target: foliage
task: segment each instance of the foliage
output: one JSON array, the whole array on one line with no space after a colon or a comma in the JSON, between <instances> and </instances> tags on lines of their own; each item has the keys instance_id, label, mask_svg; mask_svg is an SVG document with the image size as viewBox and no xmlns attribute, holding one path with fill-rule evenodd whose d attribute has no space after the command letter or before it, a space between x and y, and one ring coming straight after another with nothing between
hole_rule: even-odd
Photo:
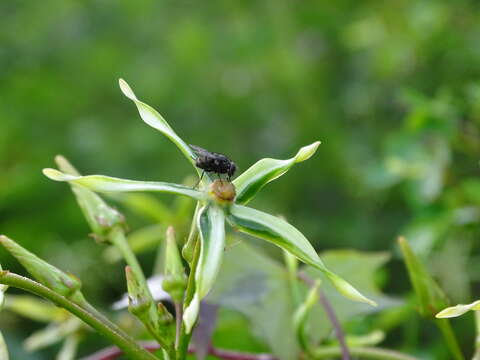
<instances>
[{"instance_id":1,"label":"foliage","mask_svg":"<svg viewBox=\"0 0 480 360\"><path fill-rule=\"evenodd\" d=\"M144 0L134 3L125 1L81 2L50 0L39 2L4 1L0 5L2 20L0 62L2 69L0 91L0 229L40 257L82 279L84 292L105 309L125 291L119 250L106 243L103 249L86 239L88 230L68 191L45 180L38 172L58 153L63 153L79 167L93 173L120 174L126 178L157 179L179 183L187 173L194 175L173 151L171 145L134 119L135 113L119 96L114 84L121 73L169 119L175 119L175 129L192 143L230 155L243 171L261 155L285 158L296 152L298 144L308 144L314 135L322 141L321 152L264 191L248 205L282 215L304 232L317 251L348 248L391 252L391 258L371 278L389 295L404 300L404 305L367 316L358 315L344 324L350 334L365 334L378 326L386 333L383 345L430 359L451 359L442 337L432 330L428 321L417 316L412 290L394 240L403 234L422 263L451 301L448 305L471 302L479 298L478 226L480 197L478 171L480 100L479 72L480 55L476 47L479 30L478 4L470 0L451 2L445 0L386 2L300 2L277 1L198 4ZM166 197L132 200L123 195L107 196L128 218L130 242L147 268L155 263L155 247L164 239L167 225L174 225L179 243L188 235L187 215L195 204L187 198ZM31 358L16 345L38 327L2 311L0 321L13 358ZM469 358L475 335L471 312L451 321L465 355ZM343 272L322 255L324 262L363 291L365 287L356 280L357 269ZM13 271L22 272L17 263L0 251L0 264ZM249 342L242 350L268 351L264 344ZM106 344L94 337L90 337L90 351ZM269 256L280 260L281 254L268 247L263 249ZM51 359L53 355L45 350L37 358ZM195 182L187 179L181 183L188 186ZM129 200L144 207L127 205ZM227 320L221 328L228 332Z\"/></svg>"}]
</instances>

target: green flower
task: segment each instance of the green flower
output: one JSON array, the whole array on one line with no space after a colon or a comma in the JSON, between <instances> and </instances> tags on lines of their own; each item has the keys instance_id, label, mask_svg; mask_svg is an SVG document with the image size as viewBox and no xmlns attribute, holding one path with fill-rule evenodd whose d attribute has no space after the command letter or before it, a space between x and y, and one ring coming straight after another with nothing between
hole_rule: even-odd
<instances>
[{"instance_id":1,"label":"green flower","mask_svg":"<svg viewBox=\"0 0 480 360\"><path fill-rule=\"evenodd\" d=\"M375 305L375 303L364 296L348 283L325 266L310 243L301 232L284 220L264 212L245 206L265 185L284 174L295 164L306 160L314 154L320 143L318 141L300 149L295 156L287 160L263 159L254 164L232 182L233 186L226 182L215 181L207 174L198 190L178 184L163 182L140 181L128 180L100 175L80 176L65 173L52 169L44 169L44 174L51 179L58 181L65 181L85 187L97 192L121 192L154 191L186 196L196 200L199 204L194 219L200 239L200 254L195 272L196 290L192 301L188 304L184 314L184 322L189 333L197 317L200 300L205 297L213 285L220 266L225 246L225 220L235 229L270 242L289 252L303 262L322 271L342 295L351 299ZM161 132L177 146L199 174L199 170L195 165L196 155L188 145L174 131L163 117L153 108L137 99L133 91L125 81L120 79L119 84L123 93L136 104L141 117L147 124Z\"/></svg>"}]
</instances>

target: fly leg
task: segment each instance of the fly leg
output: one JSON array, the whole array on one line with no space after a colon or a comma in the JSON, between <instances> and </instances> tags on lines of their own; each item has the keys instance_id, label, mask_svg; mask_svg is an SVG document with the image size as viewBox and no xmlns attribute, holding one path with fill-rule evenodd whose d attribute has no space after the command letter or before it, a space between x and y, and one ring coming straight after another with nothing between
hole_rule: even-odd
<instances>
[{"instance_id":1,"label":"fly leg","mask_svg":"<svg viewBox=\"0 0 480 360\"><path fill-rule=\"evenodd\" d=\"M203 170L201 175L199 179L196 184L195 184L193 188L196 189L197 187L200 183L204 175L205 171Z\"/></svg>"}]
</instances>

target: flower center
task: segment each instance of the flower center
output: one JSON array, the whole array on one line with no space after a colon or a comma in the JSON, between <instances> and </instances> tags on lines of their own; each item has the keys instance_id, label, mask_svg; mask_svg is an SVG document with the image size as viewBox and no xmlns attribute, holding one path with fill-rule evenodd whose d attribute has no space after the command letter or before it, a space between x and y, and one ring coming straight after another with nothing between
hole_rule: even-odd
<instances>
[{"instance_id":1,"label":"flower center","mask_svg":"<svg viewBox=\"0 0 480 360\"><path fill-rule=\"evenodd\" d=\"M223 202L232 202L236 195L235 188L233 184L224 180L220 180L216 179L210 186L210 194L214 197L216 201Z\"/></svg>"}]
</instances>

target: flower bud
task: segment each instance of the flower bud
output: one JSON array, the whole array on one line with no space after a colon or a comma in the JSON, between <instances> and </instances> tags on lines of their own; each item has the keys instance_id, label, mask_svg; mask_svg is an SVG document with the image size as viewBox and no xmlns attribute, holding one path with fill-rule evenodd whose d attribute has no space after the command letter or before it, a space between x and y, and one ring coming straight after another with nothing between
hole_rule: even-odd
<instances>
[{"instance_id":1,"label":"flower bud","mask_svg":"<svg viewBox=\"0 0 480 360\"><path fill-rule=\"evenodd\" d=\"M163 289L170 294L174 302L179 303L183 300L183 298L187 283L187 279L184 270L176 242L174 229L170 226L167 230L166 235L165 267L165 277L162 283Z\"/></svg>"},{"instance_id":2,"label":"flower bud","mask_svg":"<svg viewBox=\"0 0 480 360\"><path fill-rule=\"evenodd\" d=\"M105 241L109 233L112 228L119 225L123 227L125 226L125 218L119 211L109 205L98 195L92 191L80 185L77 184L69 183L80 207L90 227L93 232L92 236L98 241ZM70 175L80 176L77 170L69 163L67 159L62 156L56 156L55 160L60 170Z\"/></svg>"},{"instance_id":3,"label":"flower bud","mask_svg":"<svg viewBox=\"0 0 480 360\"><path fill-rule=\"evenodd\" d=\"M127 283L129 304L128 307L129 311L136 316L141 319L148 318L148 313L151 307L153 302L150 296L147 294L146 289L140 285L140 283L136 277L130 266L126 266L125 270Z\"/></svg>"},{"instance_id":4,"label":"flower bud","mask_svg":"<svg viewBox=\"0 0 480 360\"><path fill-rule=\"evenodd\" d=\"M172 315L168 310L163 303L159 302L157 305L157 310L159 315L158 320L160 326L163 326L168 325L172 323L174 319Z\"/></svg>"},{"instance_id":5,"label":"flower bud","mask_svg":"<svg viewBox=\"0 0 480 360\"><path fill-rule=\"evenodd\" d=\"M79 279L72 274L68 274L62 271L38 257L7 237L2 235L0 238L0 242L25 268L35 279L47 287L63 296L70 298L79 294L81 283Z\"/></svg>"},{"instance_id":6,"label":"flower bud","mask_svg":"<svg viewBox=\"0 0 480 360\"><path fill-rule=\"evenodd\" d=\"M234 199L236 195L235 186L230 182L222 180L216 180L210 184L209 193L213 200L218 203L223 205L231 203Z\"/></svg>"}]
</instances>

